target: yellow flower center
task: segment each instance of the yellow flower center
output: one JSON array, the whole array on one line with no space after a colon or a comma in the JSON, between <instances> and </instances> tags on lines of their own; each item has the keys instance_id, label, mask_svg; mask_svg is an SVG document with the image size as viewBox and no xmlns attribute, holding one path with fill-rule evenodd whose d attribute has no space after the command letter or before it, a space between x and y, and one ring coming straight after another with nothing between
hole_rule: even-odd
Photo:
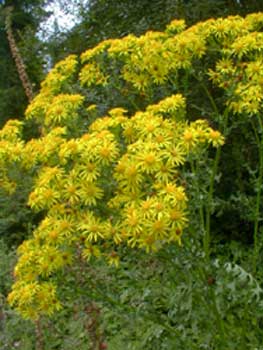
<instances>
[{"instance_id":1,"label":"yellow flower center","mask_svg":"<svg viewBox=\"0 0 263 350\"><path fill-rule=\"evenodd\" d=\"M154 164L156 160L156 158L154 154L151 154L147 155L144 159L145 162L148 166L149 164L149 166Z\"/></svg>"},{"instance_id":2,"label":"yellow flower center","mask_svg":"<svg viewBox=\"0 0 263 350\"><path fill-rule=\"evenodd\" d=\"M220 132L213 130L211 131L210 132L210 136L212 140L218 140L219 139L221 134L220 133Z\"/></svg>"},{"instance_id":3,"label":"yellow flower center","mask_svg":"<svg viewBox=\"0 0 263 350\"><path fill-rule=\"evenodd\" d=\"M193 133L189 131L188 131L184 133L184 140L187 142L191 142L193 139Z\"/></svg>"},{"instance_id":4,"label":"yellow flower center","mask_svg":"<svg viewBox=\"0 0 263 350\"><path fill-rule=\"evenodd\" d=\"M105 147L104 147L100 150L100 154L102 158L108 158L110 155L110 149Z\"/></svg>"},{"instance_id":5,"label":"yellow flower center","mask_svg":"<svg viewBox=\"0 0 263 350\"><path fill-rule=\"evenodd\" d=\"M56 240L57 239L59 234L57 230L53 230L49 232L49 238L52 240Z\"/></svg>"},{"instance_id":6,"label":"yellow flower center","mask_svg":"<svg viewBox=\"0 0 263 350\"><path fill-rule=\"evenodd\" d=\"M154 222L153 227L154 232L162 232L165 228L164 222L160 220L158 220Z\"/></svg>"},{"instance_id":7,"label":"yellow flower center","mask_svg":"<svg viewBox=\"0 0 263 350\"><path fill-rule=\"evenodd\" d=\"M127 169L126 173L128 177L132 177L136 175L137 174L137 170L135 166L133 165L131 166Z\"/></svg>"},{"instance_id":8,"label":"yellow flower center","mask_svg":"<svg viewBox=\"0 0 263 350\"><path fill-rule=\"evenodd\" d=\"M170 212L170 216L171 220L175 221L180 219L182 217L182 213L179 211L175 209L176 210L173 210Z\"/></svg>"}]
</instances>

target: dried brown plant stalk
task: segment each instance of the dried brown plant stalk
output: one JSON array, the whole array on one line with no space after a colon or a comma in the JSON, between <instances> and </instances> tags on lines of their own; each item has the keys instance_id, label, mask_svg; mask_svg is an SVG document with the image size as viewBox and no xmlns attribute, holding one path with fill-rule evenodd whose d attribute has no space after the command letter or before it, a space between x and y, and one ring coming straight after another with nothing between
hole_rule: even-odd
<instances>
[{"instance_id":1,"label":"dried brown plant stalk","mask_svg":"<svg viewBox=\"0 0 263 350\"><path fill-rule=\"evenodd\" d=\"M32 86L26 71L24 63L16 43L13 32L12 27L12 12L13 8L12 7L8 7L7 9L6 7L6 12L5 27L9 44L11 53L15 61L15 63L19 77L21 81L26 95L30 103L34 96Z\"/></svg>"}]
</instances>

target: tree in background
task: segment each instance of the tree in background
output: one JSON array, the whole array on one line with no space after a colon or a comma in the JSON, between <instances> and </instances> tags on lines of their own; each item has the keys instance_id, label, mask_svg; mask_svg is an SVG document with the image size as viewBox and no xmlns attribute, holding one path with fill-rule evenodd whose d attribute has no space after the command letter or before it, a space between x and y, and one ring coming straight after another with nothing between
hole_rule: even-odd
<instances>
[{"instance_id":1,"label":"tree in background","mask_svg":"<svg viewBox=\"0 0 263 350\"><path fill-rule=\"evenodd\" d=\"M174 18L183 19L190 25L202 20L210 18L224 17L230 15L245 15L249 13L263 10L263 6L259 1L215 0L143 0L139 1L127 0L120 1L110 0L92 0L88 2L83 0L74 0L75 6L78 10L79 23L66 33L58 33L52 37L49 43L53 62L56 62L70 53L74 53L79 54L87 48L91 47L106 39L122 37L131 33L139 36L148 30L164 30L166 25ZM67 1L60 0L59 2L67 12Z\"/></svg>"},{"instance_id":2,"label":"tree in background","mask_svg":"<svg viewBox=\"0 0 263 350\"><path fill-rule=\"evenodd\" d=\"M22 68L24 64L24 72L21 73L25 78L25 74L28 76L26 85L33 85L31 93L29 86L26 89L31 96L38 88L39 83L43 77L43 46L36 34L38 30L39 23L45 18L45 12L43 8L45 1L41 0L12 1L6 0L0 6L0 38L1 42L0 55L0 67L1 71L0 86L0 104L1 108L0 115L0 124L2 125L8 118L22 118L28 99L27 94L19 76ZM19 52L19 59L16 54L16 60L20 61L20 72L18 71L14 57L14 52ZM10 49L10 38L12 42Z\"/></svg>"}]
</instances>

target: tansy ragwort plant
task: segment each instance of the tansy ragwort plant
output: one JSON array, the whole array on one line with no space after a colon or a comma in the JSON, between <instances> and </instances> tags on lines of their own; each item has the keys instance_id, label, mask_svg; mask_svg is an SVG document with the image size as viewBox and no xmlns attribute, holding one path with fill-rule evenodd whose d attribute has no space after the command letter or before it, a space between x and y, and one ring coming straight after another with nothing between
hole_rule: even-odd
<instances>
[{"instance_id":1,"label":"tansy ragwort plant","mask_svg":"<svg viewBox=\"0 0 263 350\"><path fill-rule=\"evenodd\" d=\"M175 95L161 101L158 105L151 105L143 112L138 112L130 118L125 117L123 109L111 109L108 117L100 118L89 126L89 131L78 138L66 140L66 129L61 127L52 129L47 135L24 144L20 156L21 166L38 168L34 188L29 197L29 205L36 210L42 210L47 214L34 233L33 238L26 241L18 248L20 257L15 269L16 281L9 296L10 303L16 306L23 316L35 318L42 313L50 314L60 308L60 304L56 299L56 286L52 279L57 270L73 263L76 249L81 249L83 258L88 259L92 256L105 256L110 263L118 264L118 258L113 247L123 242L132 247L144 248L148 251L158 249L165 243L174 241L180 243L182 231L186 224L187 197L179 179L179 168L186 160L189 153L198 151L209 143L215 146L222 144L223 137L201 120L191 123L176 120L177 113L181 116L186 104L182 96ZM10 123L2 130L5 135L16 130L17 126ZM169 115L170 119L164 119L162 114Z\"/></svg>"},{"instance_id":2,"label":"tansy ragwort plant","mask_svg":"<svg viewBox=\"0 0 263 350\"><path fill-rule=\"evenodd\" d=\"M207 121L198 119L200 113L217 122L220 132L229 134L229 122L232 112L242 115L260 114L261 89L255 101L244 89L239 93L234 84L240 78L229 72L229 67L242 67L241 61L245 57L239 54L237 42L245 44L244 38L258 37L263 24L263 14L251 14L244 19L237 16L225 19L210 20L186 29L183 21L173 21L163 33L149 32L138 38L131 35L119 40L108 40L83 53L79 62L76 56L70 56L55 66L42 84L41 90L28 107L25 117L39 123L40 137L24 142L21 132L22 122L9 121L1 132L1 184L8 191L16 190L9 169L10 164L32 173L34 184L28 203L33 210L42 212L44 217L30 238L18 248L19 258L15 271L16 280L8 299L24 317L36 319L40 314L51 314L62 307L57 298L56 272L71 264L77 263L76 252L80 252L83 259L104 256L111 264L119 264L115 247L121 243L151 251L159 249L166 243L181 242L181 235L187 224L187 195L180 176L182 167L191 156L202 157L209 143L218 148L208 184L204 184L207 194L200 210L200 222L204 230L204 250L208 260L210 253L210 225L215 179L219 164L221 147L225 141L222 134L210 127ZM246 66L259 59L261 52L259 38L246 48ZM258 189L255 220L255 242L258 233L260 191ZM211 80L222 89L214 95ZM236 99L241 99L242 107L236 107ZM259 170L258 184L262 179L262 170ZM225 73L228 79L225 86L223 80ZM191 113L185 118L187 108ZM232 117L231 126L236 124Z\"/></svg>"}]
</instances>

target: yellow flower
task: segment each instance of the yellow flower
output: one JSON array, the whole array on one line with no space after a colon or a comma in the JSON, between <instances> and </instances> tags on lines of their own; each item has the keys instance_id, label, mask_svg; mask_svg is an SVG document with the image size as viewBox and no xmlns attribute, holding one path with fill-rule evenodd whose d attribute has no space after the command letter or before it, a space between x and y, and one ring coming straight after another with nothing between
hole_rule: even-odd
<instances>
[{"instance_id":1,"label":"yellow flower","mask_svg":"<svg viewBox=\"0 0 263 350\"><path fill-rule=\"evenodd\" d=\"M115 169L114 176L114 178L118 181L121 188L126 188L131 191L134 192L138 187L143 180L143 177L136 163L130 161L126 161L126 160L125 156L124 159L120 159L120 160Z\"/></svg>"},{"instance_id":2,"label":"yellow flower","mask_svg":"<svg viewBox=\"0 0 263 350\"><path fill-rule=\"evenodd\" d=\"M86 50L83 54L82 52L81 59L82 63L90 61L95 58L103 52L109 47L110 47L114 40L110 39L100 42L96 47Z\"/></svg>"},{"instance_id":3,"label":"yellow flower","mask_svg":"<svg viewBox=\"0 0 263 350\"><path fill-rule=\"evenodd\" d=\"M140 216L138 212L139 211L135 209L131 206L126 209L125 208L124 219L123 227L127 229L126 230L130 237L131 236L132 236L133 244L135 244L139 234L142 233L143 229L143 224Z\"/></svg>"},{"instance_id":4,"label":"yellow flower","mask_svg":"<svg viewBox=\"0 0 263 350\"><path fill-rule=\"evenodd\" d=\"M140 210L142 214L142 218L145 219L149 218L153 215L154 211L154 206L155 202L154 198L150 197L149 196L146 200L142 201L141 200L140 206Z\"/></svg>"},{"instance_id":5,"label":"yellow flower","mask_svg":"<svg viewBox=\"0 0 263 350\"><path fill-rule=\"evenodd\" d=\"M46 245L42 248L38 258L38 263L37 265L38 273L43 276L48 276L54 271L59 269L65 265L60 252L55 246L50 246Z\"/></svg>"},{"instance_id":6,"label":"yellow flower","mask_svg":"<svg viewBox=\"0 0 263 350\"><path fill-rule=\"evenodd\" d=\"M118 156L119 152L117 143L113 141L109 142L106 141L97 146L98 159L98 162L102 164L103 165L107 165L116 160Z\"/></svg>"},{"instance_id":7,"label":"yellow flower","mask_svg":"<svg viewBox=\"0 0 263 350\"><path fill-rule=\"evenodd\" d=\"M61 190L62 200L70 205L75 205L79 203L80 202L80 198L82 194L80 189L77 183L73 180L69 179L64 182L63 187Z\"/></svg>"},{"instance_id":8,"label":"yellow flower","mask_svg":"<svg viewBox=\"0 0 263 350\"><path fill-rule=\"evenodd\" d=\"M90 105L85 109L89 112L93 112L97 110L97 105L96 104L92 104Z\"/></svg>"},{"instance_id":9,"label":"yellow flower","mask_svg":"<svg viewBox=\"0 0 263 350\"><path fill-rule=\"evenodd\" d=\"M89 261L92 258L90 257L94 257L99 258L101 256L101 252L100 248L96 245L88 243L90 242L88 241L85 242L85 247L82 252L82 256Z\"/></svg>"},{"instance_id":10,"label":"yellow flower","mask_svg":"<svg viewBox=\"0 0 263 350\"><path fill-rule=\"evenodd\" d=\"M110 265L114 265L112 266L118 267L120 262L120 258L119 257L115 251L112 251L111 253L107 255L107 260L109 264Z\"/></svg>"},{"instance_id":11,"label":"yellow flower","mask_svg":"<svg viewBox=\"0 0 263 350\"><path fill-rule=\"evenodd\" d=\"M185 98L180 94L175 94L177 95L172 95L163 99L159 103L155 105L151 105L147 107L147 111L152 112L157 115L164 115L168 114L177 120L181 120L184 117L186 104Z\"/></svg>"},{"instance_id":12,"label":"yellow flower","mask_svg":"<svg viewBox=\"0 0 263 350\"><path fill-rule=\"evenodd\" d=\"M97 201L98 200L102 198L104 193L102 189L99 187L93 182L85 181L79 185L79 192L78 192L81 199L81 202L85 204L86 205L96 205Z\"/></svg>"},{"instance_id":13,"label":"yellow flower","mask_svg":"<svg viewBox=\"0 0 263 350\"><path fill-rule=\"evenodd\" d=\"M64 173L63 169L57 166L52 167L44 166L41 170L39 174L37 179L36 184L38 187L42 187L46 186L51 185L61 180Z\"/></svg>"},{"instance_id":14,"label":"yellow flower","mask_svg":"<svg viewBox=\"0 0 263 350\"><path fill-rule=\"evenodd\" d=\"M176 166L176 167L185 163L186 159L186 152L182 145L181 144L177 144L175 145L171 145L169 148L168 146L164 152L163 151L164 157L168 159L167 166L168 164L171 166Z\"/></svg>"},{"instance_id":15,"label":"yellow flower","mask_svg":"<svg viewBox=\"0 0 263 350\"><path fill-rule=\"evenodd\" d=\"M210 141L214 147L221 146L224 144L224 138L220 132L212 129L211 128L208 136L209 143Z\"/></svg>"},{"instance_id":16,"label":"yellow flower","mask_svg":"<svg viewBox=\"0 0 263 350\"><path fill-rule=\"evenodd\" d=\"M139 169L147 174L151 174L154 173L158 171L162 165L161 159L157 152L151 151L151 149L147 150L147 146L146 144L146 149L137 155L137 162Z\"/></svg>"},{"instance_id":17,"label":"yellow flower","mask_svg":"<svg viewBox=\"0 0 263 350\"><path fill-rule=\"evenodd\" d=\"M90 212L87 212L81 217L80 222L77 226L80 231L82 232L82 236L84 236L86 240L85 241L88 247L91 242L97 242L99 238L100 239L103 239L105 235L105 229L103 223Z\"/></svg>"},{"instance_id":18,"label":"yellow flower","mask_svg":"<svg viewBox=\"0 0 263 350\"><path fill-rule=\"evenodd\" d=\"M167 26L166 28L166 32L171 35L173 35L181 32L185 29L186 25L184 20L177 20L178 19L171 21Z\"/></svg>"},{"instance_id":19,"label":"yellow flower","mask_svg":"<svg viewBox=\"0 0 263 350\"><path fill-rule=\"evenodd\" d=\"M167 183L175 179L176 176L178 172L175 169L173 165L177 163L174 163L168 160L167 162L163 163L162 164L159 169L157 173L156 171L155 178L158 182L160 182ZM178 159L177 160L178 162Z\"/></svg>"},{"instance_id":20,"label":"yellow flower","mask_svg":"<svg viewBox=\"0 0 263 350\"><path fill-rule=\"evenodd\" d=\"M192 148L197 145L198 141L198 136L193 128L190 127L185 130L183 136L183 145L185 146L186 150L190 150Z\"/></svg>"},{"instance_id":21,"label":"yellow flower","mask_svg":"<svg viewBox=\"0 0 263 350\"><path fill-rule=\"evenodd\" d=\"M75 167L76 173L77 173L76 177L82 181L86 182L91 183L97 180L100 175L100 169L97 163L95 162L87 162L86 164L82 164Z\"/></svg>"},{"instance_id":22,"label":"yellow flower","mask_svg":"<svg viewBox=\"0 0 263 350\"><path fill-rule=\"evenodd\" d=\"M152 222L150 224L149 228L150 230L156 238L157 239L164 239L168 229L168 220L163 215L163 217L156 219ZM146 226L147 228L147 223Z\"/></svg>"}]
</instances>

